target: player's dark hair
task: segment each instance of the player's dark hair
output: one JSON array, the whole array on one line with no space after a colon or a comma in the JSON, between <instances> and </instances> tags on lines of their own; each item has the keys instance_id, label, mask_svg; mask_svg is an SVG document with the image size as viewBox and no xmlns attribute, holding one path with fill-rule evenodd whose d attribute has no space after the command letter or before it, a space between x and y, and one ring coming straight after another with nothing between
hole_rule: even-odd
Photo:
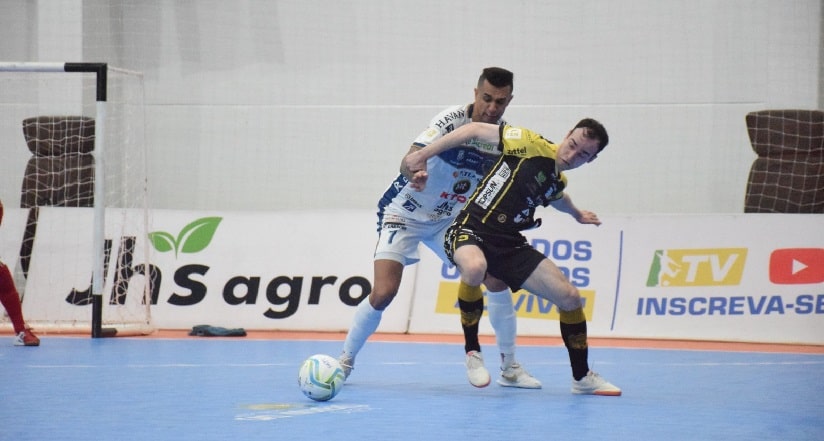
<instances>
[{"instance_id":1,"label":"player's dark hair","mask_svg":"<svg viewBox=\"0 0 824 441\"><path fill-rule=\"evenodd\" d=\"M609 142L609 136L604 126L596 120L591 118L585 118L578 122L573 129L580 128L584 128L584 137L591 139L595 139L599 141L598 150L599 153L606 147Z\"/></svg>"},{"instance_id":2,"label":"player's dark hair","mask_svg":"<svg viewBox=\"0 0 824 441\"><path fill-rule=\"evenodd\" d=\"M513 74L511 71L498 67L488 67L483 70L478 81L478 87L482 86L484 80L488 81L491 85L497 88L503 88L507 86L514 90L513 79Z\"/></svg>"}]
</instances>

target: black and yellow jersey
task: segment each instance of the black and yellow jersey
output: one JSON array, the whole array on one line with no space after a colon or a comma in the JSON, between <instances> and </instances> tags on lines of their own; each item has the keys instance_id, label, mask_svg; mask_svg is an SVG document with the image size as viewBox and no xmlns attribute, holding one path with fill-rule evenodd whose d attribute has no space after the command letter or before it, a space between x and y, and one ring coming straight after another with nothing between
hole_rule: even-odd
<instances>
[{"instance_id":1,"label":"black and yellow jersey","mask_svg":"<svg viewBox=\"0 0 824 441\"><path fill-rule=\"evenodd\" d=\"M556 171L556 158L558 146L538 134L527 129L503 124L499 127L501 140L498 147L503 154L493 168L486 175L457 218L456 222L461 224L482 225L500 232L515 232L524 230L537 226L534 217L536 207L547 206L551 201L561 198L567 183L566 177L561 173Z\"/></svg>"}]
</instances>

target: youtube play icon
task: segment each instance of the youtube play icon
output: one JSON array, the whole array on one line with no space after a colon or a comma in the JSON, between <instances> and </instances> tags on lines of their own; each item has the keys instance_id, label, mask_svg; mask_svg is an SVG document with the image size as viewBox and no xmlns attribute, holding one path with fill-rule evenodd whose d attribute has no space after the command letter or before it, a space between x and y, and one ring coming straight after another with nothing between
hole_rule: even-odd
<instances>
[{"instance_id":1,"label":"youtube play icon","mask_svg":"<svg viewBox=\"0 0 824 441\"><path fill-rule=\"evenodd\" d=\"M784 249L777 249L773 251L770 258L769 273L770 281L775 284L812 284L824 282L824 248L788 248Z\"/></svg>"}]
</instances>

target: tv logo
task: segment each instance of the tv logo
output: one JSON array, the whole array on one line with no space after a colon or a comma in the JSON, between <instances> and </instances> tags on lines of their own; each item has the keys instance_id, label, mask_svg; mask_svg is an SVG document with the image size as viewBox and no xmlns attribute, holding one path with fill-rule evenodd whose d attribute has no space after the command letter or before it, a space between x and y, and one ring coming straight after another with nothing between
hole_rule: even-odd
<instances>
[{"instance_id":1,"label":"tv logo","mask_svg":"<svg viewBox=\"0 0 824 441\"><path fill-rule=\"evenodd\" d=\"M788 248L784 249L776 249L771 253L769 267L769 277L771 282L775 284L812 284L824 282L824 248Z\"/></svg>"},{"instance_id":2,"label":"tv logo","mask_svg":"<svg viewBox=\"0 0 824 441\"><path fill-rule=\"evenodd\" d=\"M709 249L678 249L656 250L653 257L647 282L647 287L676 287L699 286L731 286L740 284L746 259L747 248L711 248Z\"/></svg>"}]
</instances>

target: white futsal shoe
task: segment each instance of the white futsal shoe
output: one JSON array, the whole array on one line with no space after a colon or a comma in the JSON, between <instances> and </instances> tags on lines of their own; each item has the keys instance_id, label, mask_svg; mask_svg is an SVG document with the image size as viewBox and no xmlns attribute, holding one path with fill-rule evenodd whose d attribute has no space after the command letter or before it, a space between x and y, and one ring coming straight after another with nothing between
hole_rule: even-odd
<instances>
[{"instance_id":1,"label":"white futsal shoe","mask_svg":"<svg viewBox=\"0 0 824 441\"><path fill-rule=\"evenodd\" d=\"M622 390L604 379L598 374L590 370L587 375L580 380L572 380L572 394L583 394L605 396L621 396Z\"/></svg>"},{"instance_id":2,"label":"white futsal shoe","mask_svg":"<svg viewBox=\"0 0 824 441\"><path fill-rule=\"evenodd\" d=\"M354 368L354 357L347 356L344 352L339 356L338 361L341 366L343 370L345 380L348 378Z\"/></svg>"},{"instance_id":3,"label":"white futsal shoe","mask_svg":"<svg viewBox=\"0 0 824 441\"><path fill-rule=\"evenodd\" d=\"M528 389L538 389L542 388L541 382L535 378L523 368L519 363L515 362L505 369L501 369L501 374L497 381L498 384L505 387L512 387Z\"/></svg>"},{"instance_id":4,"label":"white futsal shoe","mask_svg":"<svg viewBox=\"0 0 824 441\"><path fill-rule=\"evenodd\" d=\"M482 354L478 351L471 351L466 354L466 366L469 383L476 387L481 388L488 386L491 381L490 375L484 364Z\"/></svg>"}]
</instances>

